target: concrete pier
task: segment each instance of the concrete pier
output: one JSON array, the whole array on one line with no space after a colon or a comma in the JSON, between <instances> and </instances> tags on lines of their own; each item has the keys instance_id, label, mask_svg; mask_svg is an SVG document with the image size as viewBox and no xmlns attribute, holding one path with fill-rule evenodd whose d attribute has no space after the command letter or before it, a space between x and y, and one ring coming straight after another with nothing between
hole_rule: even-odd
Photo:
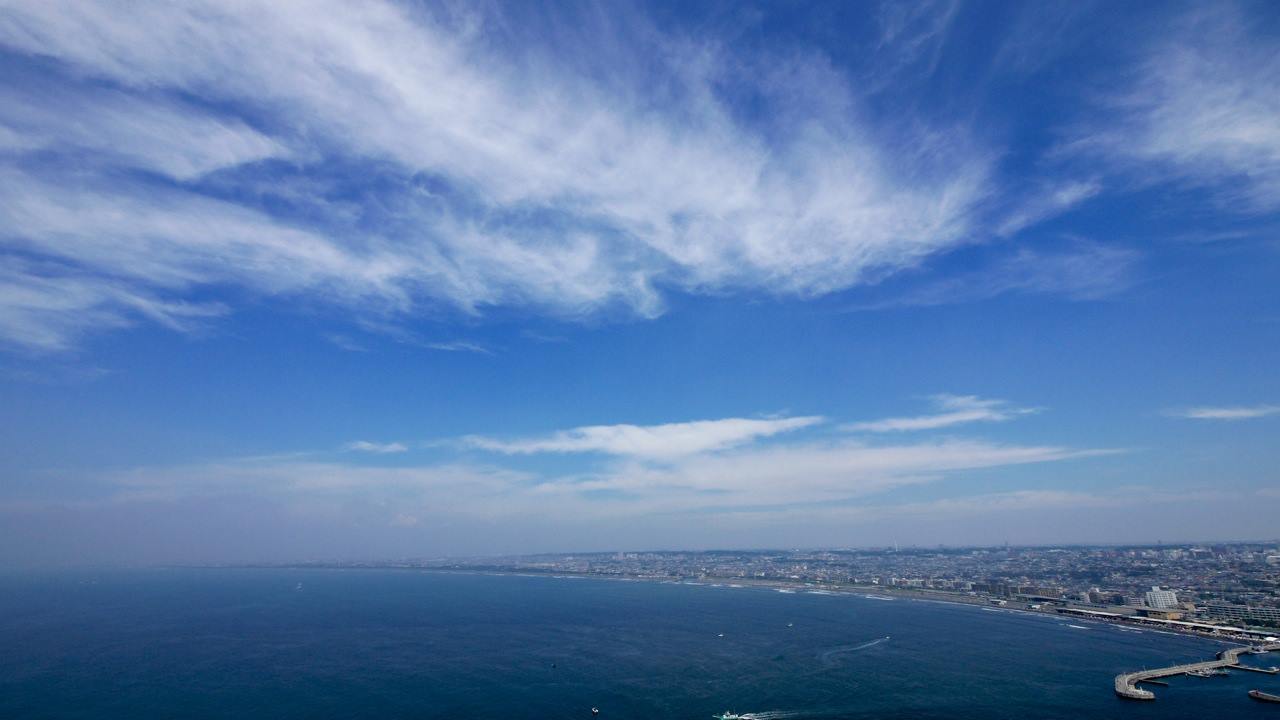
<instances>
[{"instance_id":1,"label":"concrete pier","mask_svg":"<svg viewBox=\"0 0 1280 720\"><path fill-rule=\"evenodd\" d=\"M1121 698L1137 700L1154 700L1156 696L1150 691L1136 687L1137 683L1146 680L1184 674L1193 671L1235 667L1242 668L1237 661L1240 655L1252 651L1249 645L1228 649L1218 653L1217 659L1213 660L1123 674L1116 676L1114 683L1115 693ZM1261 646L1267 652L1280 650L1280 643ZM1254 668L1243 668L1253 670Z\"/></svg>"},{"instance_id":2,"label":"concrete pier","mask_svg":"<svg viewBox=\"0 0 1280 720\"><path fill-rule=\"evenodd\" d=\"M1280 674L1280 670L1274 667L1270 668L1262 668L1238 664L1230 667L1234 669L1249 671L1273 675Z\"/></svg>"}]
</instances>

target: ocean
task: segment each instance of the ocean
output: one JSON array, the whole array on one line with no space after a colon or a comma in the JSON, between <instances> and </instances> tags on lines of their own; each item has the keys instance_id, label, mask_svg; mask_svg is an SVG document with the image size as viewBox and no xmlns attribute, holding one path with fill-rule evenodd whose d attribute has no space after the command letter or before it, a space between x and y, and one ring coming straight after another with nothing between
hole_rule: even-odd
<instances>
[{"instance_id":1,"label":"ocean","mask_svg":"<svg viewBox=\"0 0 1280 720\"><path fill-rule=\"evenodd\" d=\"M1280 692L1280 677L1234 671L1229 678L1174 678L1153 703L1122 701L1112 694L1112 676L1123 671L1207 658L1224 646L1213 641L978 607L912 600L669 583L385 570L185 569L85 572L0 577L0 718L457 718L589 719L595 706L601 720L673 718L704 720L727 709L764 720L864 718L1137 718L1276 717L1278 708L1251 701L1244 693L1253 686Z\"/></svg>"}]
</instances>

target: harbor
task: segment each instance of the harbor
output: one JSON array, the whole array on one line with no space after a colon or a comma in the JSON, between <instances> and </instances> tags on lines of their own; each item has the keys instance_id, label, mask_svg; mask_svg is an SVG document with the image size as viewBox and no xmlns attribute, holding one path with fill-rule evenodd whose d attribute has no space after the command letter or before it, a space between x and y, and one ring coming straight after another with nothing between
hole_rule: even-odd
<instances>
[{"instance_id":1,"label":"harbor","mask_svg":"<svg viewBox=\"0 0 1280 720\"><path fill-rule=\"evenodd\" d=\"M1256 668L1240 664L1239 657L1243 654L1255 654L1280 650L1280 642L1259 646L1243 646L1231 648L1218 653L1217 658L1213 660L1178 665L1117 675L1114 681L1114 689L1117 696L1127 699L1149 701L1157 699L1152 691L1137 687L1139 683L1153 684L1161 678L1183 675L1210 677L1217 672L1222 672L1228 669L1237 669L1272 674L1277 672L1274 668L1270 669Z\"/></svg>"}]
</instances>

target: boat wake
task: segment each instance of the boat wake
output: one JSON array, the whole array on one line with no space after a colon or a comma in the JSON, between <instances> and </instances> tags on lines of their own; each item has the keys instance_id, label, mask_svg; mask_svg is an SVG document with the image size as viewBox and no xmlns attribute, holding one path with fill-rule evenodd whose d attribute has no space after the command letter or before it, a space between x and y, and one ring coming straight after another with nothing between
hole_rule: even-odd
<instances>
[{"instance_id":1,"label":"boat wake","mask_svg":"<svg viewBox=\"0 0 1280 720\"><path fill-rule=\"evenodd\" d=\"M767 711L744 713L740 716L745 720L798 720L804 718L818 718L840 714L840 711L830 710L771 710Z\"/></svg>"},{"instance_id":2,"label":"boat wake","mask_svg":"<svg viewBox=\"0 0 1280 720\"><path fill-rule=\"evenodd\" d=\"M818 656L824 666L833 667L838 664L838 658L843 655L866 649L888 641L891 636L887 636L856 645L837 647L822 653Z\"/></svg>"}]
</instances>

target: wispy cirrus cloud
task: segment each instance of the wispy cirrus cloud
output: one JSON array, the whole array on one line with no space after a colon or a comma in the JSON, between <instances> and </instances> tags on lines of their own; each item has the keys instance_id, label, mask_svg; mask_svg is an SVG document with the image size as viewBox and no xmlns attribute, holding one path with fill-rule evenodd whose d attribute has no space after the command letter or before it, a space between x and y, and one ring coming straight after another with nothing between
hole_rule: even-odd
<instances>
[{"instance_id":1,"label":"wispy cirrus cloud","mask_svg":"<svg viewBox=\"0 0 1280 720\"><path fill-rule=\"evenodd\" d=\"M642 426L628 424L587 426L561 431L542 437L507 440L478 436L463 437L463 443L472 448L512 455L543 453L596 453L654 459L669 459L725 449L775 435L813 426L823 422L823 418L815 416L766 419L732 418Z\"/></svg>"},{"instance_id":2,"label":"wispy cirrus cloud","mask_svg":"<svg viewBox=\"0 0 1280 720\"><path fill-rule=\"evenodd\" d=\"M96 6L70 2L19 2L0 9L0 48L33 61L35 79L8 77L10 97L40 96L27 86L42 81L57 91L0 114L10 162L0 212L7 244L78 265L83 273L128 279L138 292L163 288L176 301L211 287L235 286L285 301L337 305L351 312L400 318L438 306L474 314L491 307L518 307L573 318L619 309L642 318L662 313L664 291L719 292L747 289L807 298L877 279L967 240L990 185L992 157L959 128L872 124L853 111L856 95L821 56L720 56L716 43L664 35L650 28L608 37L609 83L540 44L498 53L511 26L474 10L462 21L409 4L376 1L362 6L271 3ZM747 90L775 112L767 126L744 121L722 88ZM105 120L101 135L66 120L78 107ZM300 181L313 189L301 199L289 189ZM57 345L75 343L75 328L67 327ZM55 162L26 162L35 152ZM606 42L583 31L583 43ZM243 232L249 223L269 232Z\"/></svg>"},{"instance_id":3,"label":"wispy cirrus cloud","mask_svg":"<svg viewBox=\"0 0 1280 720\"><path fill-rule=\"evenodd\" d=\"M933 395L931 400L939 412L920 416L890 418L846 424L840 428L850 432L871 432L876 433L930 430L977 422L1000 422L1039 412L1038 408L1017 407L1004 400L945 394Z\"/></svg>"},{"instance_id":4,"label":"wispy cirrus cloud","mask_svg":"<svg viewBox=\"0 0 1280 720\"><path fill-rule=\"evenodd\" d=\"M1160 34L1159 39L1148 46L1131 83L1122 90L1101 98L1071 149L1084 151L1134 171L1146 181L1167 181L1214 190L1232 212L1272 212L1280 207L1280 128L1274 120L1280 113L1280 56L1275 51L1273 32L1245 16L1240 6L1228 3L1201 7L1174 22L1175 31Z\"/></svg>"},{"instance_id":5,"label":"wispy cirrus cloud","mask_svg":"<svg viewBox=\"0 0 1280 720\"><path fill-rule=\"evenodd\" d=\"M57 352L73 349L76 337L89 330L106 330L130 326L143 319L176 330L187 330L199 327L202 322L226 314L227 308L220 303L187 301L168 298L119 280L80 273L65 267L30 263L16 257L0 255L0 343L22 351Z\"/></svg>"},{"instance_id":6,"label":"wispy cirrus cloud","mask_svg":"<svg viewBox=\"0 0 1280 720\"><path fill-rule=\"evenodd\" d=\"M1077 240L1060 249L1017 248L977 270L954 273L935 279L922 279L916 286L878 301L852 307L853 312L909 307L926 307L957 303L978 302L1009 295L1056 295L1079 301L1101 300L1121 292L1133 285L1142 254L1132 248Z\"/></svg>"},{"instance_id":7,"label":"wispy cirrus cloud","mask_svg":"<svg viewBox=\"0 0 1280 720\"><path fill-rule=\"evenodd\" d=\"M1097 180L1069 181L1043 188L1012 209L1007 216L996 225L995 232L999 236L1008 237L1036 224L1066 212L1100 193L1104 187Z\"/></svg>"},{"instance_id":8,"label":"wispy cirrus cloud","mask_svg":"<svg viewBox=\"0 0 1280 720\"><path fill-rule=\"evenodd\" d=\"M1191 419L1232 421L1254 419L1280 414L1280 405L1256 405L1254 406L1207 406L1193 407L1175 410L1168 412L1172 416Z\"/></svg>"},{"instance_id":9,"label":"wispy cirrus cloud","mask_svg":"<svg viewBox=\"0 0 1280 720\"><path fill-rule=\"evenodd\" d=\"M276 141L234 117L221 116L169 96L151 97L145 92L101 87L80 80L53 81L48 75L29 71L0 78L0 126L7 131L0 135L0 149L25 152L42 151L74 155L112 167L130 167L155 172L177 180L192 180L217 170L289 155L287 150ZM83 122L86 117L93 117L93 123Z\"/></svg>"},{"instance_id":10,"label":"wispy cirrus cloud","mask_svg":"<svg viewBox=\"0 0 1280 720\"><path fill-rule=\"evenodd\" d=\"M492 355L493 353L490 349L478 343L469 341L455 340L453 341L430 342L425 344L426 348L450 352L460 352L473 353L487 355Z\"/></svg>"},{"instance_id":11,"label":"wispy cirrus cloud","mask_svg":"<svg viewBox=\"0 0 1280 720\"><path fill-rule=\"evenodd\" d=\"M382 443L362 440L347 443L343 446L344 450L380 454L390 454L406 452L409 449L404 444L397 442L386 442Z\"/></svg>"},{"instance_id":12,"label":"wispy cirrus cloud","mask_svg":"<svg viewBox=\"0 0 1280 720\"><path fill-rule=\"evenodd\" d=\"M1097 510L1121 510L1136 506L1164 505L1180 503L1199 503L1209 501L1228 502L1239 496L1230 492L1208 490L1164 491L1160 487L1117 487L1101 492L1031 489L989 493L953 495L932 500L894 503L884 502L795 507L784 511L748 509L727 511L724 516L730 519L748 520L763 523L793 522L801 518L809 521L876 522L899 522L912 518L936 522L944 518L955 519L962 516L997 517L1002 514L1084 509Z\"/></svg>"}]
</instances>

